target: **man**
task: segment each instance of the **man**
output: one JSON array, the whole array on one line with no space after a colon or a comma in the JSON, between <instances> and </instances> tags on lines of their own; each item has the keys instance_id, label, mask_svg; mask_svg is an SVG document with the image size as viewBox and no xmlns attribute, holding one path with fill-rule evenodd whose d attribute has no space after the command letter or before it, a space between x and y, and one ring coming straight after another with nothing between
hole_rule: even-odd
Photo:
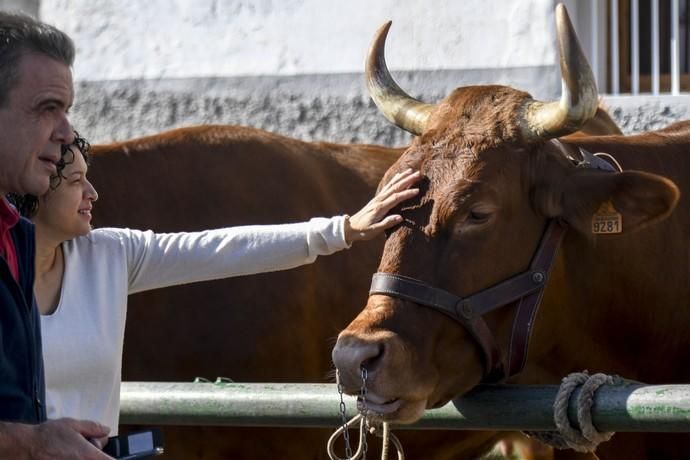
<instances>
[{"instance_id":1,"label":"man","mask_svg":"<svg viewBox=\"0 0 690 460\"><path fill-rule=\"evenodd\" d=\"M34 238L32 225L20 217L4 198L7 193L42 195L49 190L50 176L57 172L61 144L71 144L74 133L66 115L73 101L73 85L70 67L74 58L74 46L70 38L57 29L25 16L0 12L0 458L27 459L62 459L73 458L101 460L109 458L98 449L109 429L93 422L64 419L45 422L43 367L41 349L39 319L33 296L34 266Z\"/></svg>"}]
</instances>

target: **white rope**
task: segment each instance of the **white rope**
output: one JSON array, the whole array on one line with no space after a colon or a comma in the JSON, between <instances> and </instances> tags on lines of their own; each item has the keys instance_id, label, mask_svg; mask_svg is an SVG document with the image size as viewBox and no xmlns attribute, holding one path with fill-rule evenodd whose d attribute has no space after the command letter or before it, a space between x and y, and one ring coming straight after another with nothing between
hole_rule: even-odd
<instances>
[{"instance_id":1,"label":"white rope","mask_svg":"<svg viewBox=\"0 0 690 460\"><path fill-rule=\"evenodd\" d=\"M404 452L400 441L390 428L390 424L382 421L380 433L377 427L374 426L370 427L370 433L382 438L382 443L381 460L387 460L389 453L391 442L396 449L398 460L404 460L405 458Z\"/></svg>"},{"instance_id":2,"label":"white rope","mask_svg":"<svg viewBox=\"0 0 690 460\"><path fill-rule=\"evenodd\" d=\"M343 426L339 427L330 437L327 443L327 452L331 460L359 460L363 455L364 438L369 430L370 433L382 438L382 447L381 460L388 460L389 448L391 442L396 449L398 460L405 460L403 448L401 443L397 436L391 432L389 423L382 423L382 429L380 434L376 426L369 426L368 430L366 428L368 424L362 414L357 414ZM345 429L348 429L359 422L359 440L357 449L351 457L340 458L335 452L334 445L337 439L344 433Z\"/></svg>"},{"instance_id":3,"label":"white rope","mask_svg":"<svg viewBox=\"0 0 690 460\"><path fill-rule=\"evenodd\" d=\"M619 172L623 172L623 169L619 162L611 154L604 152L598 152L593 154L595 155L593 156L602 157L603 157L607 159L611 162L617 167Z\"/></svg>"},{"instance_id":4,"label":"white rope","mask_svg":"<svg viewBox=\"0 0 690 460\"><path fill-rule=\"evenodd\" d=\"M339 427L330 437L327 443L327 450L330 460L357 460L361 458L363 451L363 447L364 445L363 440L366 435L364 427L365 423L365 420L361 414L357 414L343 426ZM345 430L358 423L360 424L359 431L359 440L357 449L351 457L341 458L335 453L334 444L339 436L343 435Z\"/></svg>"},{"instance_id":5,"label":"white rope","mask_svg":"<svg viewBox=\"0 0 690 460\"><path fill-rule=\"evenodd\" d=\"M390 430L389 423L383 423L382 447L381 460L388 460L388 455L390 443Z\"/></svg>"},{"instance_id":6,"label":"white rope","mask_svg":"<svg viewBox=\"0 0 690 460\"><path fill-rule=\"evenodd\" d=\"M599 373L590 376L587 371L579 373L572 373L563 379L554 402L554 419L558 432L529 432L528 435L559 449L569 448L582 453L594 452L599 444L608 440L613 436L613 432L600 432L593 426L591 411L594 401L594 396L599 387L606 384L610 385L614 384L614 377ZM577 400L577 419L580 429L573 428L568 418L568 406L570 398L575 389L581 384L582 388Z\"/></svg>"}]
</instances>

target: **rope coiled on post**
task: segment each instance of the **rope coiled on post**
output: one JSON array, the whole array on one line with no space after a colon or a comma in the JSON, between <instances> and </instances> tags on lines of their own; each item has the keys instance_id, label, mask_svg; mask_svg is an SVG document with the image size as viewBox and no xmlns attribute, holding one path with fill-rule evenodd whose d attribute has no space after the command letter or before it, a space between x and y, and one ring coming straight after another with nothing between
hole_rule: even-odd
<instances>
[{"instance_id":1,"label":"rope coiled on post","mask_svg":"<svg viewBox=\"0 0 690 460\"><path fill-rule=\"evenodd\" d=\"M610 375L599 373L591 375L586 370L582 372L572 373L563 378L553 405L554 411L554 420L558 431L536 432L524 432L529 436L558 449L571 449L583 453L594 452L600 443L610 440L615 432L599 432L593 424L591 411L596 391L603 385L611 385L619 383L622 379ZM570 397L578 386L583 386L577 400L577 418L580 429L572 427L568 418L568 408Z\"/></svg>"}]
</instances>

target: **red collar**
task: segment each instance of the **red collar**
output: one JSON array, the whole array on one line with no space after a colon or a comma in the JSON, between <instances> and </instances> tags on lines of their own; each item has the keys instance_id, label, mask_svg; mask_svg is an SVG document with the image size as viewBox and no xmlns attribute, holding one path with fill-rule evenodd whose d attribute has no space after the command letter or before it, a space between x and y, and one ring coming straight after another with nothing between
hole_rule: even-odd
<instances>
[{"instance_id":1,"label":"red collar","mask_svg":"<svg viewBox=\"0 0 690 460\"><path fill-rule=\"evenodd\" d=\"M20 219L20 215L18 211L8 202L6 198L2 198L0 201L0 234L3 234L8 231L17 224Z\"/></svg>"}]
</instances>

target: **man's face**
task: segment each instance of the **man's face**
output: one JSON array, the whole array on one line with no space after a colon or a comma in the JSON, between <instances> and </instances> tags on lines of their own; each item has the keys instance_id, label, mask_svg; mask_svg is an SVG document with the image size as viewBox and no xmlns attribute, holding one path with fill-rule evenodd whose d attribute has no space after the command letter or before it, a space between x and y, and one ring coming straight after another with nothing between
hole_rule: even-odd
<instances>
[{"instance_id":1,"label":"man's face","mask_svg":"<svg viewBox=\"0 0 690 460\"><path fill-rule=\"evenodd\" d=\"M67 117L67 111L72 106L74 92L71 71L67 65L44 55L30 52L20 57L16 81L9 93L8 103L0 109L0 193L13 192L23 194L29 193L38 196L47 192L51 175L56 173L56 163L60 157L60 144L71 144L73 140L73 131Z\"/></svg>"}]
</instances>

